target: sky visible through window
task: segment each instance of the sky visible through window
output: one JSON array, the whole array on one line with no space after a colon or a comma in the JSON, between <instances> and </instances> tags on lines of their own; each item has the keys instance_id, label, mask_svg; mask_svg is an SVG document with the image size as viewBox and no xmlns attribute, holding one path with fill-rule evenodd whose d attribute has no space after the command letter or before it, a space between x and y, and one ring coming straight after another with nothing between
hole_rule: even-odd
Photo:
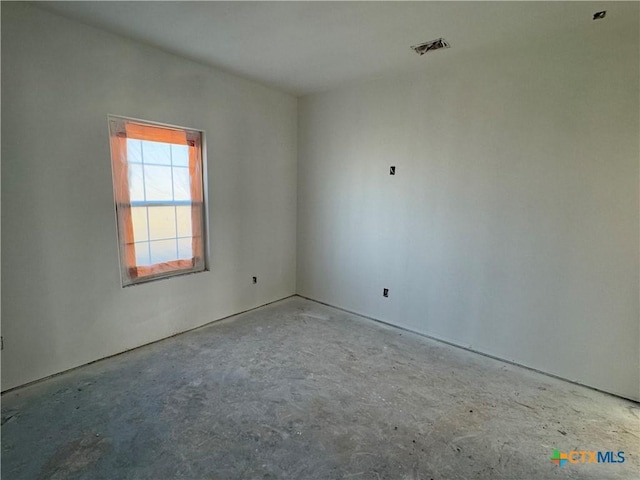
<instances>
[{"instance_id":1,"label":"sky visible through window","mask_svg":"<svg viewBox=\"0 0 640 480\"><path fill-rule=\"evenodd\" d=\"M137 265L144 266L181 259L191 259L193 255L192 246L191 201L188 150L188 146L142 140L127 139L128 176Z\"/></svg>"}]
</instances>

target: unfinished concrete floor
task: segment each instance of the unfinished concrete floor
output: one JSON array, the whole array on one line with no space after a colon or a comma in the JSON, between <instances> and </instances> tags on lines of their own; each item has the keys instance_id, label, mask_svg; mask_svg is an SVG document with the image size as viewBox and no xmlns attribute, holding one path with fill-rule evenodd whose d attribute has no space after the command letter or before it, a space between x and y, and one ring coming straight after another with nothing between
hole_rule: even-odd
<instances>
[{"instance_id":1,"label":"unfinished concrete floor","mask_svg":"<svg viewBox=\"0 0 640 480\"><path fill-rule=\"evenodd\" d=\"M93 364L2 396L2 474L5 479L313 479L630 479L639 477L639 405L357 317L298 297L292 298ZM568 464L560 468L549 460L554 450L623 450L627 460L621 464Z\"/></svg>"}]
</instances>

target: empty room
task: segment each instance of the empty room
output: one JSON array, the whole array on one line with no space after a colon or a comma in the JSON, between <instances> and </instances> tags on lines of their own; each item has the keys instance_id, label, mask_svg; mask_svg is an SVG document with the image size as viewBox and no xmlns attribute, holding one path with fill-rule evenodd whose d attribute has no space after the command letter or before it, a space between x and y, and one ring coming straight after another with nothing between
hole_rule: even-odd
<instances>
[{"instance_id":1,"label":"empty room","mask_svg":"<svg viewBox=\"0 0 640 480\"><path fill-rule=\"evenodd\" d=\"M313 479L432 480L640 479L640 2L65 2L1 2L1 411L1 471L3 479Z\"/></svg>"}]
</instances>

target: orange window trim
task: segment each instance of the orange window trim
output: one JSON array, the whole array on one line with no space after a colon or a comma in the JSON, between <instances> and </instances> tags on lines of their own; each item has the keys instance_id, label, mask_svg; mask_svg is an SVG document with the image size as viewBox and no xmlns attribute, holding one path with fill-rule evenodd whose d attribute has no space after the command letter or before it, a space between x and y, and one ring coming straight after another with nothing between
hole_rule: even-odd
<instances>
[{"instance_id":1,"label":"orange window trim","mask_svg":"<svg viewBox=\"0 0 640 480\"><path fill-rule=\"evenodd\" d=\"M127 138L168 143L172 144L187 145L187 137L185 131L153 126L139 124L130 122L126 122L125 128Z\"/></svg>"},{"instance_id":2,"label":"orange window trim","mask_svg":"<svg viewBox=\"0 0 640 480\"><path fill-rule=\"evenodd\" d=\"M203 222L202 161L200 135L188 135L186 131L141 124L124 120L119 120L125 124L110 135L114 181L114 194L116 205L119 235L125 272L129 280L160 275L164 273L193 269L198 266L204 266L204 256L202 232ZM188 146L192 225L192 242L193 258L186 260L177 260L145 266L136 266L135 243L128 180L127 138L168 143Z\"/></svg>"},{"instance_id":3,"label":"orange window trim","mask_svg":"<svg viewBox=\"0 0 640 480\"><path fill-rule=\"evenodd\" d=\"M194 259L188 260L178 260L160 263L148 266L140 266L131 268L129 273L132 278L141 278L153 275L159 275L170 271L185 270L191 269L195 267L195 263Z\"/></svg>"},{"instance_id":4,"label":"orange window trim","mask_svg":"<svg viewBox=\"0 0 640 480\"><path fill-rule=\"evenodd\" d=\"M126 137L118 135L111 137L112 160L114 180L114 194L116 205L116 209L119 235L121 244L121 253L125 266L129 267L135 265L135 247L132 245L126 245L134 239L133 226L130 204L130 198L128 182L128 171L127 154Z\"/></svg>"}]
</instances>

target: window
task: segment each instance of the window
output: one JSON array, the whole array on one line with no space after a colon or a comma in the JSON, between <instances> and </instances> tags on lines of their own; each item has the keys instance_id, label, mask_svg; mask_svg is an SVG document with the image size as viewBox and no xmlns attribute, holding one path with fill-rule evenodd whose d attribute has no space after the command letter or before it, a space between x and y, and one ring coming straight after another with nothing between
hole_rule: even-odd
<instances>
[{"instance_id":1,"label":"window","mask_svg":"<svg viewBox=\"0 0 640 480\"><path fill-rule=\"evenodd\" d=\"M204 203L202 173L203 169L201 132L172 127L161 126L115 117L109 117L112 166L122 280L124 286L173 275L205 271L204 246Z\"/></svg>"}]
</instances>

